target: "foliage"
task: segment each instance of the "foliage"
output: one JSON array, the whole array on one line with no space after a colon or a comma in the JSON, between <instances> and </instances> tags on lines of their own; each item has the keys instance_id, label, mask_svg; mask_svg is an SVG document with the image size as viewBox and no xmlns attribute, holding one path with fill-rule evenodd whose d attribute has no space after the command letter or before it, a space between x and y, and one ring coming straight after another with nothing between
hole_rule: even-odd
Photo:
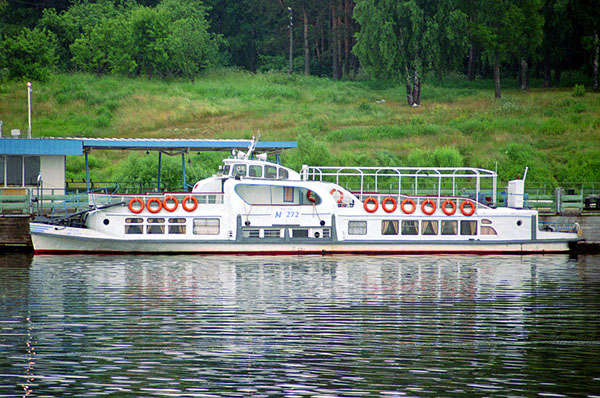
<instances>
[{"instance_id":1,"label":"foliage","mask_svg":"<svg viewBox=\"0 0 600 398\"><path fill-rule=\"evenodd\" d=\"M585 86L582 84L575 84L573 91L573 97L583 97L585 94Z\"/></svg>"},{"instance_id":2,"label":"foliage","mask_svg":"<svg viewBox=\"0 0 600 398\"><path fill-rule=\"evenodd\" d=\"M55 36L43 29L38 28L34 29L24 28L17 36L8 38L0 43L0 69L9 68L9 77L13 79L23 79L43 81L49 78L54 69L56 62L55 47L56 49Z\"/></svg>"}]
</instances>

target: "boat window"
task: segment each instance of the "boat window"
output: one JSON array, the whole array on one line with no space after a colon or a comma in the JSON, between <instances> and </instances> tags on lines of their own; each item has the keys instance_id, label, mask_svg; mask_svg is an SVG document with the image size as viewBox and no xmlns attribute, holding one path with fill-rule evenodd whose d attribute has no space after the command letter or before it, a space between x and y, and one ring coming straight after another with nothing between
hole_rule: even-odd
<instances>
[{"instance_id":1,"label":"boat window","mask_svg":"<svg viewBox=\"0 0 600 398\"><path fill-rule=\"evenodd\" d=\"M247 228L249 229L244 229L242 232L242 236L245 238L259 238L260 236L260 230L257 228Z\"/></svg>"},{"instance_id":2,"label":"boat window","mask_svg":"<svg viewBox=\"0 0 600 398\"><path fill-rule=\"evenodd\" d=\"M152 224L146 226L146 233L149 234L164 234L165 230L165 226L160 224Z\"/></svg>"},{"instance_id":3,"label":"boat window","mask_svg":"<svg viewBox=\"0 0 600 398\"><path fill-rule=\"evenodd\" d=\"M309 205L321 203L321 198L313 192L304 188L294 187L242 184L238 184L235 188L236 193L247 203L251 205ZM292 215L287 216L291 217Z\"/></svg>"},{"instance_id":4,"label":"boat window","mask_svg":"<svg viewBox=\"0 0 600 398\"><path fill-rule=\"evenodd\" d=\"M186 232L186 226L184 225L169 225L168 229L168 233L171 234L185 234Z\"/></svg>"},{"instance_id":5,"label":"boat window","mask_svg":"<svg viewBox=\"0 0 600 398\"><path fill-rule=\"evenodd\" d=\"M125 225L125 234L142 234L143 232L142 225Z\"/></svg>"},{"instance_id":6,"label":"boat window","mask_svg":"<svg viewBox=\"0 0 600 398\"><path fill-rule=\"evenodd\" d=\"M398 227L399 223L398 220L382 220L381 225L381 231L382 235L398 235Z\"/></svg>"},{"instance_id":7,"label":"boat window","mask_svg":"<svg viewBox=\"0 0 600 398\"><path fill-rule=\"evenodd\" d=\"M418 233L418 221L414 220L403 220L402 223L402 235L417 235Z\"/></svg>"},{"instance_id":8,"label":"boat window","mask_svg":"<svg viewBox=\"0 0 600 398\"><path fill-rule=\"evenodd\" d=\"M281 229L269 229L265 228L264 231L264 237L267 238L280 238L281 236Z\"/></svg>"},{"instance_id":9,"label":"boat window","mask_svg":"<svg viewBox=\"0 0 600 398\"><path fill-rule=\"evenodd\" d=\"M233 168L233 176L246 176L246 165L244 164L235 164Z\"/></svg>"},{"instance_id":10,"label":"boat window","mask_svg":"<svg viewBox=\"0 0 600 398\"><path fill-rule=\"evenodd\" d=\"M451 220L442 220L441 225L441 235L457 235L458 231L458 225L457 221Z\"/></svg>"},{"instance_id":11,"label":"boat window","mask_svg":"<svg viewBox=\"0 0 600 398\"><path fill-rule=\"evenodd\" d=\"M348 221L348 234L351 235L366 235L367 233L367 222L365 221Z\"/></svg>"},{"instance_id":12,"label":"boat window","mask_svg":"<svg viewBox=\"0 0 600 398\"><path fill-rule=\"evenodd\" d=\"M230 174L231 166L229 165L225 165L223 169L223 175L228 175Z\"/></svg>"},{"instance_id":13,"label":"boat window","mask_svg":"<svg viewBox=\"0 0 600 398\"><path fill-rule=\"evenodd\" d=\"M436 220L424 220L421 225L422 229L422 235L437 235L438 231L438 221Z\"/></svg>"},{"instance_id":14,"label":"boat window","mask_svg":"<svg viewBox=\"0 0 600 398\"><path fill-rule=\"evenodd\" d=\"M308 238L308 233L309 233L308 229L292 229L292 237L295 238Z\"/></svg>"},{"instance_id":15,"label":"boat window","mask_svg":"<svg viewBox=\"0 0 600 398\"><path fill-rule=\"evenodd\" d=\"M496 230L493 227L489 226L481 226L481 235L497 235L497 234Z\"/></svg>"},{"instance_id":16,"label":"boat window","mask_svg":"<svg viewBox=\"0 0 600 398\"><path fill-rule=\"evenodd\" d=\"M170 218L168 219L169 223L176 224L185 224L186 222L186 218Z\"/></svg>"},{"instance_id":17,"label":"boat window","mask_svg":"<svg viewBox=\"0 0 600 398\"><path fill-rule=\"evenodd\" d=\"M465 220L461 220L460 223L460 234L463 235L476 235L477 233L477 221Z\"/></svg>"},{"instance_id":18,"label":"boat window","mask_svg":"<svg viewBox=\"0 0 600 398\"><path fill-rule=\"evenodd\" d=\"M143 219L141 218L126 218L125 221L127 223L142 223L143 221Z\"/></svg>"},{"instance_id":19,"label":"boat window","mask_svg":"<svg viewBox=\"0 0 600 398\"><path fill-rule=\"evenodd\" d=\"M251 177L262 177L262 166L256 165L250 165L249 167L249 171L248 176Z\"/></svg>"},{"instance_id":20,"label":"boat window","mask_svg":"<svg viewBox=\"0 0 600 398\"><path fill-rule=\"evenodd\" d=\"M274 166L265 166L265 178L272 179L278 178L277 177L277 168Z\"/></svg>"},{"instance_id":21,"label":"boat window","mask_svg":"<svg viewBox=\"0 0 600 398\"><path fill-rule=\"evenodd\" d=\"M481 224L492 224L492 221L488 219L482 219L481 222Z\"/></svg>"},{"instance_id":22,"label":"boat window","mask_svg":"<svg viewBox=\"0 0 600 398\"><path fill-rule=\"evenodd\" d=\"M279 171L279 179L281 179L285 180L289 178L289 174L287 170L282 168L280 168Z\"/></svg>"},{"instance_id":23,"label":"boat window","mask_svg":"<svg viewBox=\"0 0 600 398\"><path fill-rule=\"evenodd\" d=\"M165 219L163 218L148 218L147 221L147 223L153 224L158 223L164 223L165 221Z\"/></svg>"},{"instance_id":24,"label":"boat window","mask_svg":"<svg viewBox=\"0 0 600 398\"><path fill-rule=\"evenodd\" d=\"M197 235L218 235L220 232L220 220L217 218L195 218L193 221L193 233Z\"/></svg>"}]
</instances>

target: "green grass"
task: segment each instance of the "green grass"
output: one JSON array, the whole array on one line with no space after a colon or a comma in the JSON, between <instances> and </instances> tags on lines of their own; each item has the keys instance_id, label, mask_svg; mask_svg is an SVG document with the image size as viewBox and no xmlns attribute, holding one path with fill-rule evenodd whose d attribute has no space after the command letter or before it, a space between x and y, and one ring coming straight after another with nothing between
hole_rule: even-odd
<instances>
[{"instance_id":1,"label":"green grass","mask_svg":"<svg viewBox=\"0 0 600 398\"><path fill-rule=\"evenodd\" d=\"M503 99L493 100L493 82L484 80L469 82L459 76L441 81L425 81L422 91L422 106L414 109L406 104L404 86L382 81L356 82L271 73L255 74L240 71L222 70L205 75L194 83L182 80L168 81L97 76L84 74L57 75L46 82L33 84L33 136L41 137L206 138L248 138L260 132L263 140L302 140L302 148L284 153L283 161L292 166L308 163L379 165L406 165L410 162L443 162L450 158L467 166L498 169L502 181L521 175L525 166L529 166L528 181L555 185L561 181L600 182L600 95L588 92L578 97L573 97L573 86L557 89L533 89L522 93L514 80L504 80ZM0 114L5 135L13 128L27 129L27 92L25 83L10 82L0 85ZM96 178L114 178L129 154L97 152L94 165ZM70 158L68 175L75 175L80 165ZM451 157L438 156L442 147Z\"/></svg>"}]
</instances>

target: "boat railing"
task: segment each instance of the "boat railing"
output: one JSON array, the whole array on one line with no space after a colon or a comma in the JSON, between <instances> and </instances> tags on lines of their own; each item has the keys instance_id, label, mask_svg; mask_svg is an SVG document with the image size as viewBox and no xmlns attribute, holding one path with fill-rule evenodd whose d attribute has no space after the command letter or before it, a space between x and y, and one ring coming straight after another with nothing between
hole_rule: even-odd
<instances>
[{"instance_id":1,"label":"boat railing","mask_svg":"<svg viewBox=\"0 0 600 398\"><path fill-rule=\"evenodd\" d=\"M398 206L400 206L402 202L408 199L413 201L416 207L421 207L424 201L433 201L437 208L441 208L444 203L451 202L459 209L463 202L469 201L474 203L479 208L490 208L489 203L482 201L477 201L473 198L466 196L456 196L444 195L440 196L434 195L417 195L393 194L377 192L365 192L363 200L369 197L372 197L376 199L378 203L382 203L383 200L387 198L391 198L395 200ZM358 197L359 197L359 193L352 192Z\"/></svg>"},{"instance_id":2,"label":"boat railing","mask_svg":"<svg viewBox=\"0 0 600 398\"><path fill-rule=\"evenodd\" d=\"M170 192L150 192L142 194L118 194L96 193L89 193L89 202L91 207L99 207L117 205L121 203L126 204L132 199L139 198L145 201L151 198L158 198L162 201L169 196L175 197L179 203L188 196L194 197L197 200L198 204L224 204L224 194L219 192L213 193Z\"/></svg>"},{"instance_id":3,"label":"boat railing","mask_svg":"<svg viewBox=\"0 0 600 398\"><path fill-rule=\"evenodd\" d=\"M344 187L355 194L359 199L363 200L374 193L381 196L385 192L387 196L391 195L416 197L425 195L434 197L439 201L443 201L442 197L471 197L478 205L482 205L481 194L489 195L489 200L484 201L489 205L496 205L497 175L494 171L479 168L423 167L341 167L319 166L303 166L300 174L303 181L314 181L331 182Z\"/></svg>"},{"instance_id":4,"label":"boat railing","mask_svg":"<svg viewBox=\"0 0 600 398\"><path fill-rule=\"evenodd\" d=\"M580 234L581 230L578 223L554 222L542 221L538 221L539 229L543 231L556 232L576 233Z\"/></svg>"}]
</instances>

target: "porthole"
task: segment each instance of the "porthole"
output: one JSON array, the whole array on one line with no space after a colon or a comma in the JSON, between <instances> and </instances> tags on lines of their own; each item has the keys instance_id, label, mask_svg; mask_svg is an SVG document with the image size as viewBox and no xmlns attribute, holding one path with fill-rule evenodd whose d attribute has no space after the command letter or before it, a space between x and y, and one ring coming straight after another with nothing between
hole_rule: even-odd
<instances>
[{"instance_id":1,"label":"porthole","mask_svg":"<svg viewBox=\"0 0 600 398\"><path fill-rule=\"evenodd\" d=\"M103 222L104 225L109 225L110 222L109 219L104 219Z\"/></svg>"},{"instance_id":2,"label":"porthole","mask_svg":"<svg viewBox=\"0 0 600 398\"><path fill-rule=\"evenodd\" d=\"M519 220L516 222L517 226L521 226L522 224L522 222L523 221Z\"/></svg>"}]
</instances>

